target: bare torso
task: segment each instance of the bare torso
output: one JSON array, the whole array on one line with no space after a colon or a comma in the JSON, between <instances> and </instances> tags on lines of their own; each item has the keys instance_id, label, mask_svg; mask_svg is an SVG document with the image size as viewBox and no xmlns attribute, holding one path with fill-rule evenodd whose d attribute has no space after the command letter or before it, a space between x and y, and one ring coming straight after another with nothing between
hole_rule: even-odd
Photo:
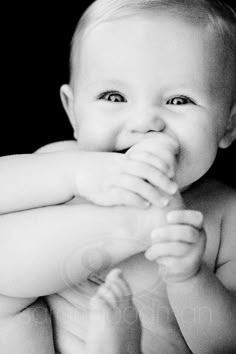
<instances>
[{"instance_id":1,"label":"bare torso","mask_svg":"<svg viewBox=\"0 0 236 354\"><path fill-rule=\"evenodd\" d=\"M191 353L180 331L175 317L168 300L165 284L158 273L158 267L156 263L147 261L142 254L138 254L122 262L118 266L123 272L131 287L136 305L140 316L143 328L143 339L142 346L144 354L159 353L183 353ZM55 336L55 340L56 350L61 354L85 354L86 335L88 326L89 306L89 301L103 280L109 269L105 272L92 275L86 282L72 286L62 293L48 297L48 302L52 313ZM206 181L193 186L190 191L185 192L184 197L187 208L202 211L205 217L205 228L207 235L207 243L204 261L213 272L215 270L218 259L218 253L221 237L221 228L223 209L220 193L214 193L219 190L219 186L218 182ZM205 309L201 309L197 312L193 313L193 320L198 320Z\"/></svg>"}]
</instances>

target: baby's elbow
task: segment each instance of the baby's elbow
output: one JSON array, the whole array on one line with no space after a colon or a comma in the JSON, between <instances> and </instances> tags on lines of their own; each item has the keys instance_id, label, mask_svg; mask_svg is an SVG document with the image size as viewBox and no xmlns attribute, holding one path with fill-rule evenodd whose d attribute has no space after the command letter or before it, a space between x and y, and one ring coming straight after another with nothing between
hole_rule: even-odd
<instances>
[{"instance_id":1,"label":"baby's elbow","mask_svg":"<svg viewBox=\"0 0 236 354\"><path fill-rule=\"evenodd\" d=\"M37 298L19 298L11 297L0 294L0 320L13 317L21 313L29 307L34 303L36 302Z\"/></svg>"}]
</instances>

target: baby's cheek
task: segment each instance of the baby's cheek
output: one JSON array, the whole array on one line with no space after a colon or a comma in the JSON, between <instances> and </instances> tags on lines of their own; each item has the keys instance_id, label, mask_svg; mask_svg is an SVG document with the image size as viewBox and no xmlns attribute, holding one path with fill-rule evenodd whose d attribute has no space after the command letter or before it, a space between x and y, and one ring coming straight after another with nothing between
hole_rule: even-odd
<instances>
[{"instance_id":1,"label":"baby's cheek","mask_svg":"<svg viewBox=\"0 0 236 354\"><path fill-rule=\"evenodd\" d=\"M211 136L210 135L209 139L200 139L197 141L192 140L189 144L181 148L179 158L177 162L177 169L176 176L177 182L180 188L181 189L187 186L201 178L208 171L212 165L216 157L217 151L217 144L216 139Z\"/></svg>"}]
</instances>

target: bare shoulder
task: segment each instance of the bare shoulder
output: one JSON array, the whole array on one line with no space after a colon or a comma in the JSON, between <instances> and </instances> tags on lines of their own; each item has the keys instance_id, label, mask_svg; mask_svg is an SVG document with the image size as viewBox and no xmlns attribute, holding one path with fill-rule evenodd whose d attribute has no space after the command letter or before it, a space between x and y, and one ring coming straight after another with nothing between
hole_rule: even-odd
<instances>
[{"instance_id":1,"label":"bare shoulder","mask_svg":"<svg viewBox=\"0 0 236 354\"><path fill-rule=\"evenodd\" d=\"M236 280L235 276L236 272L236 190L219 182L212 181L205 192L208 197L209 201L209 211L216 214L220 220L220 241L216 263L216 274L223 284L229 289L236 293Z\"/></svg>"},{"instance_id":2,"label":"bare shoulder","mask_svg":"<svg viewBox=\"0 0 236 354\"><path fill-rule=\"evenodd\" d=\"M0 341L1 353L16 353L21 354L26 353L43 354L41 353L55 354L55 348L54 350L52 327L51 320L48 308L41 298L34 303L18 313L13 315L13 314L0 318Z\"/></svg>"},{"instance_id":3,"label":"bare shoulder","mask_svg":"<svg viewBox=\"0 0 236 354\"><path fill-rule=\"evenodd\" d=\"M35 152L37 153L41 153L50 152L63 151L76 149L78 148L77 145L76 141L70 140L66 141L61 141L48 144L40 148Z\"/></svg>"},{"instance_id":4,"label":"bare shoulder","mask_svg":"<svg viewBox=\"0 0 236 354\"><path fill-rule=\"evenodd\" d=\"M202 212L204 216L204 225L207 236L207 242L205 256L205 260L211 267L215 271L217 276L226 287L236 292L236 217L236 190L218 181L210 179L204 179L193 185L190 190L185 192L184 197L186 204L189 209L198 210Z\"/></svg>"},{"instance_id":5,"label":"bare shoulder","mask_svg":"<svg viewBox=\"0 0 236 354\"><path fill-rule=\"evenodd\" d=\"M187 191L185 195L186 201L189 206L203 211L204 214L209 211L211 215L215 214L219 218L225 219L229 215L235 211L236 195L236 190L229 186L219 181L212 179L203 179L198 183L191 188L189 192Z\"/></svg>"},{"instance_id":6,"label":"bare shoulder","mask_svg":"<svg viewBox=\"0 0 236 354\"><path fill-rule=\"evenodd\" d=\"M204 182L202 190L203 195L203 199L206 200L207 198L207 204L208 208L211 207L211 212L215 211L218 216L221 217L222 223L222 231L224 235L229 233L236 232L236 189L217 181L213 180L209 180Z\"/></svg>"},{"instance_id":7,"label":"bare shoulder","mask_svg":"<svg viewBox=\"0 0 236 354\"><path fill-rule=\"evenodd\" d=\"M222 218L221 241L221 246L220 250L219 257L220 264L223 264L233 259L234 259L236 263L236 191L228 187L221 193L222 206L223 206Z\"/></svg>"}]
</instances>

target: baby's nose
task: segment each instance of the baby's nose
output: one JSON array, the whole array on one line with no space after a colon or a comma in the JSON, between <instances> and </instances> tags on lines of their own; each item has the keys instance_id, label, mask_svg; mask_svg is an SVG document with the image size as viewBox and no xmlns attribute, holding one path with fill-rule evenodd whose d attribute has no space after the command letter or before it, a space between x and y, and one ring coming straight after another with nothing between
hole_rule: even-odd
<instances>
[{"instance_id":1,"label":"baby's nose","mask_svg":"<svg viewBox=\"0 0 236 354\"><path fill-rule=\"evenodd\" d=\"M128 123L130 130L133 133L140 133L145 134L145 133L154 131L155 132L160 132L165 130L166 129L166 125L165 121L161 115L161 113L156 109L150 109L152 110L143 111L138 113L138 116L137 116L132 119Z\"/></svg>"}]
</instances>

